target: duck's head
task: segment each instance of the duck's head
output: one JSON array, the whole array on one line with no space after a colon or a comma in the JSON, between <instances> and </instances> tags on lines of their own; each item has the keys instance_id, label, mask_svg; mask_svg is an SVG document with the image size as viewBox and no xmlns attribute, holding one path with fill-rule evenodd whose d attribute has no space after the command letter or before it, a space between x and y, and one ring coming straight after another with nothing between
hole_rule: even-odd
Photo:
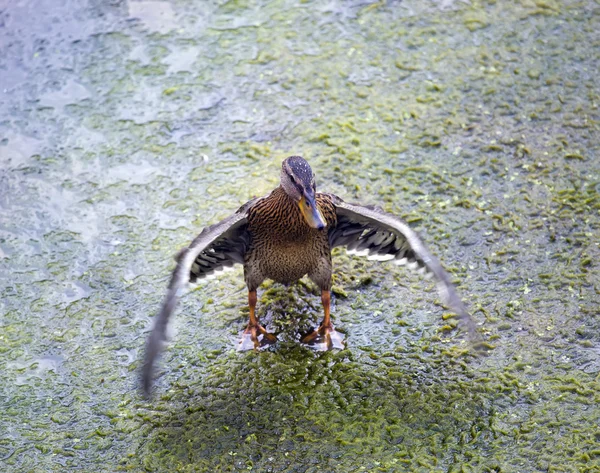
<instances>
[{"instance_id":1,"label":"duck's head","mask_svg":"<svg viewBox=\"0 0 600 473\"><path fill-rule=\"evenodd\" d=\"M282 187L288 196L296 202L307 224L313 228L322 229L326 227L326 223L317 206L315 195L316 190L314 177L310 166L306 160L299 156L292 156L287 158L283 161L280 181Z\"/></svg>"}]
</instances>

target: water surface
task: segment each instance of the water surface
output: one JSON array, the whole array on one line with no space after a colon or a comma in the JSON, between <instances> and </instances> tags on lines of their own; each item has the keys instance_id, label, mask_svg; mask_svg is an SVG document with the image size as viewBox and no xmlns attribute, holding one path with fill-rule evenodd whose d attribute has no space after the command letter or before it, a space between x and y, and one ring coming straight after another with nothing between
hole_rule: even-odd
<instances>
[{"instance_id":1,"label":"water surface","mask_svg":"<svg viewBox=\"0 0 600 473\"><path fill-rule=\"evenodd\" d=\"M0 9L0 459L3 471L126 471L393 472L526 471L591 472L600 470L599 190L599 5L592 1L450 2L218 2L160 1L62 2L21 0ZM303 154L315 169L318 187L352 201L379 205L409 221L444 262L493 350L484 358L470 354L431 284L392 265L372 263L336 252L333 315L336 326L347 334L347 350L317 355L297 344L297 333L319 323L320 299L309 281L287 288L266 283L259 295L259 315L282 340L271 352L237 354L233 348L248 315L241 269L199 287L183 299L175 321L173 339L160 364L153 401L143 401L136 389L141 350L174 264L171 256L201 230L277 184L280 162L290 154Z\"/></svg>"}]
</instances>

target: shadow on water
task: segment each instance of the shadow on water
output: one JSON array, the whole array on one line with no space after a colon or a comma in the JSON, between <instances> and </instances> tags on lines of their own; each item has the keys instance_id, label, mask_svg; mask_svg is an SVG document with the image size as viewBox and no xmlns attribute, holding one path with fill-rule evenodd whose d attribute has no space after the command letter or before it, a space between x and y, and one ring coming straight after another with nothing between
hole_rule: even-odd
<instances>
[{"instance_id":1,"label":"shadow on water","mask_svg":"<svg viewBox=\"0 0 600 473\"><path fill-rule=\"evenodd\" d=\"M191 467L200 471L233 471L240 468L261 471L309 471L331 467L338 471L350 471L382 465L408 464L435 465L441 461L450 464L463 445L482 442L492 434L488 427L490 414L485 398L463 371L460 364L439 363L437 367L421 362L413 354L409 360L399 351L377 355L373 353L357 354L348 350L315 354L302 346L286 342L271 352L224 355L213 361L202 381L192 381L182 376L172 394L161 395L161 404L168 399L169 410L152 414L143 463L146 468ZM362 455L380 459L369 466Z\"/></svg>"}]
</instances>

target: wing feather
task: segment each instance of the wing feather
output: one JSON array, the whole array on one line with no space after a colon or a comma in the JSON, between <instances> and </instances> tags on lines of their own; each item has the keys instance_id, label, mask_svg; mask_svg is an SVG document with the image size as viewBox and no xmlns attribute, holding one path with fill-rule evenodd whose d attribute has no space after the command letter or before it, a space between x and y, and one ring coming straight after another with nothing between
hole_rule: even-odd
<instances>
[{"instance_id":1,"label":"wing feather","mask_svg":"<svg viewBox=\"0 0 600 473\"><path fill-rule=\"evenodd\" d=\"M142 388L146 396L150 391L155 362L161 351L163 343L166 339L167 325L175 309L178 299L187 287L189 282L194 282L202 278L212 278L216 273L236 263L243 263L245 253L250 241L247 229L247 222L248 210L260 199L253 199L239 209L236 213L216 224L205 228L191 243L188 247L180 251L176 257L177 263L170 280L167 293L147 341L141 375Z\"/></svg>"},{"instance_id":2,"label":"wing feather","mask_svg":"<svg viewBox=\"0 0 600 473\"><path fill-rule=\"evenodd\" d=\"M416 232L411 229L403 220L376 207L348 203L333 194L327 194L336 207L337 225L329 230L329 240L331 248L338 246L346 246L348 254L361 254L375 260L394 260L395 264L406 265L410 268L434 277L437 283L437 287L444 304L459 316L459 325L467 332L471 342L480 342L481 338L476 329L476 325L453 285L448 274L443 268L437 258L430 253Z\"/></svg>"}]
</instances>

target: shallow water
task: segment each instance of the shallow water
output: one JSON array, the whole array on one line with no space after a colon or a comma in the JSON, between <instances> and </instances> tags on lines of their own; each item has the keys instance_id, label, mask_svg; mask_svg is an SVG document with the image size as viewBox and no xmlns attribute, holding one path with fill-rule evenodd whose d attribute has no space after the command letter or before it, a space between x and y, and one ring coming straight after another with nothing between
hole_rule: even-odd
<instances>
[{"instance_id":1,"label":"shallow water","mask_svg":"<svg viewBox=\"0 0 600 473\"><path fill-rule=\"evenodd\" d=\"M2 471L257 471L261 472L520 471L589 472L600 471L600 341L598 243L600 201L599 124L600 9L597 2L388 2L225 2L198 5L188 1L61 2L22 0L0 9L0 460ZM316 173L318 187L352 201L376 203L410 221L449 270L493 349L485 358L469 353L431 284L396 267L335 254L333 318L347 337L347 350L317 355L297 344L297 333L317 324L321 316L316 289L308 282L288 288L266 284L259 296L259 315L282 339L270 352L237 354L233 348L248 315L241 269L200 286L181 301L171 343L161 360L153 401L144 401L135 389L141 351L173 266L172 255L206 225L226 216L252 196L267 193L277 182L281 160L292 153L306 156Z\"/></svg>"}]
</instances>

